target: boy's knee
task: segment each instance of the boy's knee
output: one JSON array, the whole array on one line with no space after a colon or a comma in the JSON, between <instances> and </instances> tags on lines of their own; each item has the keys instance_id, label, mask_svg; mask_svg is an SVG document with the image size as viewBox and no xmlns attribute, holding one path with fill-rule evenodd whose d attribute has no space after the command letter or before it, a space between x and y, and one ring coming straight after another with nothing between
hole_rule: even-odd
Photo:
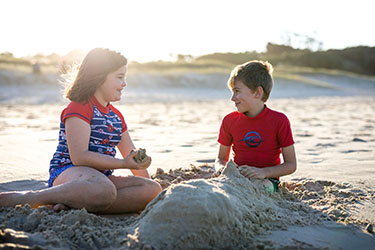
<instances>
[{"instance_id":1,"label":"boy's knee","mask_svg":"<svg viewBox=\"0 0 375 250\"><path fill-rule=\"evenodd\" d=\"M275 192L277 192L277 185L275 185L272 181L268 179L264 179L263 181L262 179L261 185L266 191L267 192L271 194Z\"/></svg>"}]
</instances>

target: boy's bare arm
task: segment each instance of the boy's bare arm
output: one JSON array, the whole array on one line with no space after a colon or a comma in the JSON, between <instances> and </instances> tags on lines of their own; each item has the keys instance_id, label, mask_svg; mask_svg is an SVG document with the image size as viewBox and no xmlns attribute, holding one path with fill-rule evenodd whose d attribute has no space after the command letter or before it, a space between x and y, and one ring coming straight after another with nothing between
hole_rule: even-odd
<instances>
[{"instance_id":1,"label":"boy's bare arm","mask_svg":"<svg viewBox=\"0 0 375 250\"><path fill-rule=\"evenodd\" d=\"M284 159L284 163L281 164L276 166L271 167L259 168L248 166L240 166L239 169L242 175L243 175L248 178L256 178L260 179L269 178L275 178L291 174L296 171L297 164L295 152L294 145L293 145L283 148L282 149L282 154Z\"/></svg>"},{"instance_id":2,"label":"boy's bare arm","mask_svg":"<svg viewBox=\"0 0 375 250\"><path fill-rule=\"evenodd\" d=\"M216 173L213 174L213 177L215 177L219 176L222 170L226 165L229 159L230 149L230 148L231 147L220 144L219 150L217 158L215 162L215 169Z\"/></svg>"},{"instance_id":3,"label":"boy's bare arm","mask_svg":"<svg viewBox=\"0 0 375 250\"><path fill-rule=\"evenodd\" d=\"M230 148L231 147L220 144L218 155L218 156L215 163L215 167L219 168L223 166L225 166L228 161L230 152Z\"/></svg>"}]
</instances>

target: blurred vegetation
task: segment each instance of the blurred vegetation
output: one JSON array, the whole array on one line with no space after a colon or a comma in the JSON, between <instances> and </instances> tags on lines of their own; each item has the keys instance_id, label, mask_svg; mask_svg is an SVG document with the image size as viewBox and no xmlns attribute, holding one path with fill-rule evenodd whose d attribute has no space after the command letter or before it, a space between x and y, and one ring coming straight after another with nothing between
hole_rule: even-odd
<instances>
[{"instance_id":1,"label":"blurred vegetation","mask_svg":"<svg viewBox=\"0 0 375 250\"><path fill-rule=\"evenodd\" d=\"M319 51L313 52L307 49L302 50L298 49L294 49L290 46L280 45L269 43L267 46L267 52L261 55L261 59L265 60L266 59L276 65L285 65L305 67L346 71L361 74L373 76L375 75L375 47L369 47L363 46L348 48L341 50L335 50Z\"/></svg>"},{"instance_id":2,"label":"blurred vegetation","mask_svg":"<svg viewBox=\"0 0 375 250\"><path fill-rule=\"evenodd\" d=\"M370 76L375 76L375 47L358 46L339 50L333 49L325 51L320 50L314 51L308 48L303 49L295 48L289 45L284 45L268 43L265 52L261 52L251 51L239 53L216 53L195 57L188 55L177 55L175 61L157 61L144 63L130 62L131 69L130 74L145 73L181 73L185 72L208 73L222 73L229 74L235 65L241 64L250 60L263 60L268 61L275 67L275 77L290 78L296 78L295 74L302 73L321 72L334 74L338 72L342 73L348 72ZM4 52L0 54L0 69L5 69L37 73L66 73L72 65L78 64L85 54L79 50L74 50L63 57L57 54L45 55L39 54L23 58L16 58L11 52Z\"/></svg>"}]
</instances>

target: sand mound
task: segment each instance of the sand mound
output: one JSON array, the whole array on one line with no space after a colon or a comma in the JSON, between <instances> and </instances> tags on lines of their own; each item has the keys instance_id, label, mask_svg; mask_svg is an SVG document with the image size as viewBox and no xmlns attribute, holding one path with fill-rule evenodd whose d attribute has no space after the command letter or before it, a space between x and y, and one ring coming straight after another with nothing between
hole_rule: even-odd
<instances>
[{"instance_id":1,"label":"sand mound","mask_svg":"<svg viewBox=\"0 0 375 250\"><path fill-rule=\"evenodd\" d=\"M240 175L236 167L228 167L218 178L208 178L213 172L212 167L205 166L186 169L178 169L167 174L160 172L152 177L156 180L164 180L164 185L170 185L138 216L103 217L88 213L85 209L65 211L54 213L46 208L32 209L28 206L0 209L0 242L4 242L0 247L18 247L22 246L51 249L209 249L229 249L270 248L277 247L277 242L261 237L271 230L284 230L290 225L315 225L328 220L347 223L355 223L365 228L367 220L359 220L354 215L352 208L356 203L374 200L374 192L370 190L362 190L354 188L349 184L338 184L326 181L305 180L283 184L278 193L269 194L257 185L257 180L249 180ZM193 179L205 176L209 179Z\"/></svg>"},{"instance_id":2,"label":"sand mound","mask_svg":"<svg viewBox=\"0 0 375 250\"><path fill-rule=\"evenodd\" d=\"M168 173L165 173L163 169L159 168L158 168L156 172L151 178L158 182L162 187L164 189L168 187L172 184L177 184L183 181L202 178L203 179L209 179L215 171L214 167L211 165L202 165L198 167L192 164L191 164L189 168L184 168L170 169Z\"/></svg>"},{"instance_id":3,"label":"sand mound","mask_svg":"<svg viewBox=\"0 0 375 250\"><path fill-rule=\"evenodd\" d=\"M152 202L148 205L135 226L134 234L128 236L128 247L152 246L156 249L194 249L198 247L202 249L233 249L254 247L264 244L256 240L256 236L261 234L268 230L281 229L290 224L296 225L312 224L317 222L320 217L313 210L303 203L285 200L278 194L269 195L263 188L259 188L256 180L249 180L242 176L234 166L228 166L220 177L207 180L200 179L183 182L177 185L173 185L162 193Z\"/></svg>"},{"instance_id":4,"label":"sand mound","mask_svg":"<svg viewBox=\"0 0 375 250\"><path fill-rule=\"evenodd\" d=\"M134 221L134 217L126 217L113 219L109 219L88 213L85 209L77 210L63 211L55 213L44 207L37 209L32 209L27 205L14 208L2 208L0 211L1 222L0 227L0 242L4 242L27 246L36 246L50 248L50 245L57 249L92 249L117 247L121 247L121 238L127 234L128 226Z\"/></svg>"},{"instance_id":5,"label":"sand mound","mask_svg":"<svg viewBox=\"0 0 375 250\"><path fill-rule=\"evenodd\" d=\"M312 208L325 214L333 221L334 221L346 224L355 224L365 227L374 222L369 220L357 217L355 212L358 208L358 205L362 205L375 200L375 191L370 189L361 189L353 187L351 184L347 183L338 184L330 181L314 180L305 180L298 182L282 183L282 188L280 189L280 193L285 199L297 200L309 205Z\"/></svg>"},{"instance_id":6,"label":"sand mound","mask_svg":"<svg viewBox=\"0 0 375 250\"><path fill-rule=\"evenodd\" d=\"M310 207L326 215L330 220L347 224L355 224L365 228L368 224L375 223L375 221L364 218L359 218L356 214L358 206L369 203L369 207L375 200L375 190L367 187L360 188L356 187L349 183L336 183L331 181L308 179L301 179L295 181L281 182L278 194L285 200L307 204ZM195 179L199 178L210 179L215 170L211 164L198 166L190 165L190 168L180 168L172 170L166 173L160 169L151 177L161 184L164 189L173 184L177 184L187 180Z\"/></svg>"}]
</instances>

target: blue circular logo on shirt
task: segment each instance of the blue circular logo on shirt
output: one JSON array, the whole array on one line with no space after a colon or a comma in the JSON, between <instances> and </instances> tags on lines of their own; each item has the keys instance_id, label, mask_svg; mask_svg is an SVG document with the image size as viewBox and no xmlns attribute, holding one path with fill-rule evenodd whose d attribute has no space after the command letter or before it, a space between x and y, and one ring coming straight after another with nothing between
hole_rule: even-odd
<instances>
[{"instance_id":1,"label":"blue circular logo on shirt","mask_svg":"<svg viewBox=\"0 0 375 250\"><path fill-rule=\"evenodd\" d=\"M249 132L248 132L242 140L239 141L245 141L246 145L249 147L258 147L260 145L261 141L261 137L258 132L253 131Z\"/></svg>"}]
</instances>

